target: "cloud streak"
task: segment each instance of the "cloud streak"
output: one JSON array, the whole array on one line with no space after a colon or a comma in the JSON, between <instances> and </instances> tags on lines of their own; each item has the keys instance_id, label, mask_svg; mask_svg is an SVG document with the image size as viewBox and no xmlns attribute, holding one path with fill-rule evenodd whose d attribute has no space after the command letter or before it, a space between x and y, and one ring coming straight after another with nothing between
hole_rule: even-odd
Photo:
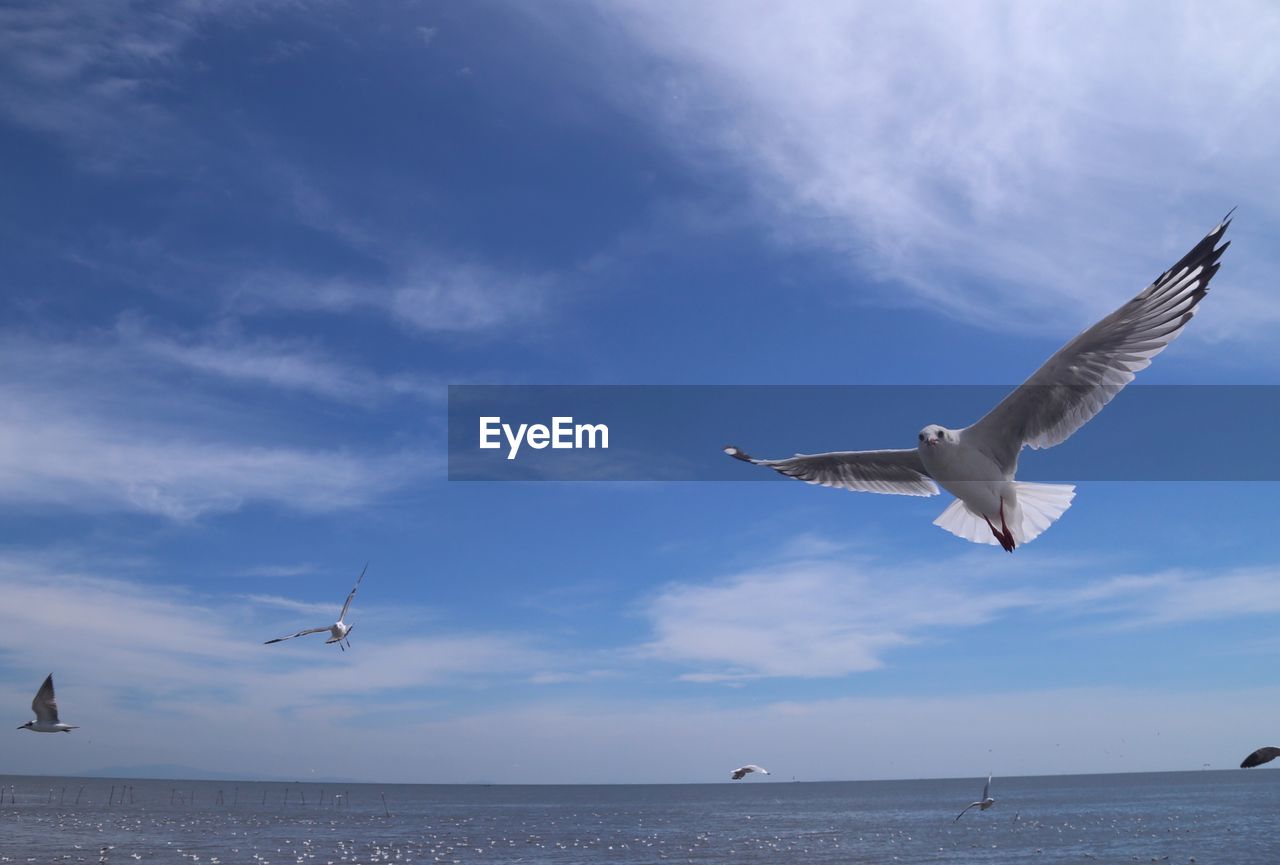
<instances>
[{"instance_id":1,"label":"cloud streak","mask_svg":"<svg viewBox=\"0 0 1280 865\"><path fill-rule=\"evenodd\" d=\"M689 9L639 2L600 4L600 12L617 27L602 34L615 50L602 53L603 80L620 102L659 116L673 146L704 165L735 167L751 191L760 217L781 243L818 246L848 255L883 285L857 289L881 302L919 304L984 326L1021 329L1051 313L1085 324L1120 304L1201 237L1230 205L1242 205L1238 242L1213 325L1201 326L1201 336L1254 331L1276 323L1277 315L1258 306L1278 261L1273 245L1260 242L1280 219L1267 190L1278 173L1271 155L1280 143L1280 60L1270 48L1280 36L1280 12L1266 3L1243 3L1224 8L1179 7L1177 14L1153 15L1147 7L1084 3L1067 8L990 3L941 9L927 4L813 3L801 14L765 3L713 2ZM631 61L659 74L634 75Z\"/></svg>"},{"instance_id":2,"label":"cloud streak","mask_svg":"<svg viewBox=\"0 0 1280 865\"><path fill-rule=\"evenodd\" d=\"M644 608L654 636L638 650L644 656L692 669L680 677L690 681L726 681L781 677L812 678L844 676L882 668L894 652L984 626L1016 613L1053 613L1058 626L1088 622L1090 627L1127 630L1280 613L1280 571L1270 568L1239 568L1216 573L1177 571L1109 577L1070 584L1067 565L1040 568L1037 582L1024 581L1018 572L966 556L928 566L919 562L890 563L864 558L801 558L704 582L674 583L661 590Z\"/></svg>"},{"instance_id":3,"label":"cloud streak","mask_svg":"<svg viewBox=\"0 0 1280 865\"><path fill-rule=\"evenodd\" d=\"M251 425L242 404L229 403L195 390L180 379L160 374L117 345L92 340L46 343L16 338L6 341L0 396L10 408L0 423L0 503L30 507L57 507L80 511L129 510L181 520L235 510L249 502L263 502L311 513L356 508L426 475L437 465L436 459L408 451L372 452L362 443L322 447L280 443L271 432L271 414L259 411Z\"/></svg>"},{"instance_id":4,"label":"cloud streak","mask_svg":"<svg viewBox=\"0 0 1280 865\"><path fill-rule=\"evenodd\" d=\"M484 265L424 255L392 268L386 280L357 280L340 277L310 278L286 271L253 274L228 287L229 308L248 314L277 310L320 312L335 314L359 312L382 314L412 333L445 335L474 334L506 330L542 316L555 281L549 276L511 272Z\"/></svg>"}]
</instances>

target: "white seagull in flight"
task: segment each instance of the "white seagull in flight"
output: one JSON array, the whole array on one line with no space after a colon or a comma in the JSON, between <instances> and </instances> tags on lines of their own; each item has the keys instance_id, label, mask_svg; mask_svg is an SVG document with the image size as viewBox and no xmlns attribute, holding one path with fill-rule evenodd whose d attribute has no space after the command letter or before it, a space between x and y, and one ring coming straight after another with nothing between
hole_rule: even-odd
<instances>
[{"instance_id":1,"label":"white seagull in flight","mask_svg":"<svg viewBox=\"0 0 1280 865\"><path fill-rule=\"evenodd\" d=\"M754 764L749 764L736 769L731 776L732 780L741 780L748 774L755 772L767 775L772 773L762 767Z\"/></svg>"},{"instance_id":2,"label":"white seagull in flight","mask_svg":"<svg viewBox=\"0 0 1280 865\"><path fill-rule=\"evenodd\" d=\"M341 611L337 623L327 626L305 629L287 636L268 640L263 644L271 644L306 635L324 632L329 632L331 636L326 640L325 644L337 643L344 652L343 642L350 646L347 636L354 626L345 623L345 619L352 601L365 574L367 563L347 597Z\"/></svg>"},{"instance_id":3,"label":"white seagull in flight","mask_svg":"<svg viewBox=\"0 0 1280 865\"><path fill-rule=\"evenodd\" d=\"M982 793L982 798L978 801L972 803L960 812L953 822L957 822L967 811L974 807L978 807L982 811L987 810L993 806L995 801L989 794L989 790L991 779L990 773Z\"/></svg>"},{"instance_id":4,"label":"white seagull in flight","mask_svg":"<svg viewBox=\"0 0 1280 865\"><path fill-rule=\"evenodd\" d=\"M1073 485L1015 482L1019 452L1025 446L1040 449L1060 444L1093 417L1182 331L1206 293L1228 243L1217 246L1230 222L1231 213L1176 264L1126 304L1073 339L1046 361L1034 374L976 423L958 430L931 424L920 430L916 449L836 452L779 459L755 459L732 445L724 450L731 456L813 484L859 491L916 496L938 495L939 485L957 497L933 523L970 542L999 545L1008 552L1038 536L1067 510L1075 494Z\"/></svg>"},{"instance_id":5,"label":"white seagull in flight","mask_svg":"<svg viewBox=\"0 0 1280 865\"><path fill-rule=\"evenodd\" d=\"M36 716L36 720L27 722L18 728L45 733L68 732L79 727L62 723L59 720L51 672L38 691L32 702L32 709Z\"/></svg>"}]
</instances>

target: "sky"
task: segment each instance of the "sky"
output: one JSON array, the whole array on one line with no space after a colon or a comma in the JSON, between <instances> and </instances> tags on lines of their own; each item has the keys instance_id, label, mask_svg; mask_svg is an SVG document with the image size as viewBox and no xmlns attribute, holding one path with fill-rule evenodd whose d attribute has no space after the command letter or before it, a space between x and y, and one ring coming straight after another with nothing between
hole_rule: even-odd
<instances>
[{"instance_id":1,"label":"sky","mask_svg":"<svg viewBox=\"0 0 1280 865\"><path fill-rule=\"evenodd\" d=\"M930 525L947 501L854 494L787 482L450 482L446 475L449 384L1016 384L1073 334L1133 296L1237 206L1221 271L1187 332L1138 377L1141 384L1280 384L1280 204L1280 11L1272 3L1148 4L613 2L83 1L8 4L0 13L0 546L0 704L16 728L42 678L52 671L69 737L8 732L0 772L47 774L167 764L253 777L435 783L705 782L749 761L800 781L1227 768L1279 735L1280 578L1272 483L1081 481L1073 507L1048 533L1012 554L966 543ZM896 441L863 441L856 426L792 429L740 445L763 454L912 445L919 426L975 419L922 417ZM347 653L314 637L264 647L263 640L331 621L366 561ZM1224 429L1224 448L1270 447L1273 431Z\"/></svg>"}]
</instances>

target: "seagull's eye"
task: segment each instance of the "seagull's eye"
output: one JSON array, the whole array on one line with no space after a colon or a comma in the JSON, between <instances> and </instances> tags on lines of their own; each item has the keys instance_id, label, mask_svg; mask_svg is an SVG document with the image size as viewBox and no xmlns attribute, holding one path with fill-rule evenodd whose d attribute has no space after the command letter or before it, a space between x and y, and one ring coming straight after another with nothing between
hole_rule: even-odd
<instances>
[{"instance_id":1,"label":"seagull's eye","mask_svg":"<svg viewBox=\"0 0 1280 865\"><path fill-rule=\"evenodd\" d=\"M921 441L925 440L926 437L924 433L920 433L918 437Z\"/></svg>"}]
</instances>

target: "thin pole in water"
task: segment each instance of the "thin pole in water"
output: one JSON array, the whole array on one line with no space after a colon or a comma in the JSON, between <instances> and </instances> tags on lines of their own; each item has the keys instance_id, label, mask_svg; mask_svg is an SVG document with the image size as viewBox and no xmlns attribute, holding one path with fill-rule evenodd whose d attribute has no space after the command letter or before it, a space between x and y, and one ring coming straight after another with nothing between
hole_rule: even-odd
<instances>
[{"instance_id":1,"label":"thin pole in water","mask_svg":"<svg viewBox=\"0 0 1280 865\"><path fill-rule=\"evenodd\" d=\"M74 804L78 805L79 802L84 789L84 785L81 785L77 794L77 796Z\"/></svg>"},{"instance_id":2,"label":"thin pole in water","mask_svg":"<svg viewBox=\"0 0 1280 865\"><path fill-rule=\"evenodd\" d=\"M381 796L384 807L385 816L390 818L389 809L387 806L386 800L385 793L382 793Z\"/></svg>"},{"instance_id":3,"label":"thin pole in water","mask_svg":"<svg viewBox=\"0 0 1280 865\"><path fill-rule=\"evenodd\" d=\"M112 785L109 800L109 806L113 804L114 800L115 785Z\"/></svg>"}]
</instances>

